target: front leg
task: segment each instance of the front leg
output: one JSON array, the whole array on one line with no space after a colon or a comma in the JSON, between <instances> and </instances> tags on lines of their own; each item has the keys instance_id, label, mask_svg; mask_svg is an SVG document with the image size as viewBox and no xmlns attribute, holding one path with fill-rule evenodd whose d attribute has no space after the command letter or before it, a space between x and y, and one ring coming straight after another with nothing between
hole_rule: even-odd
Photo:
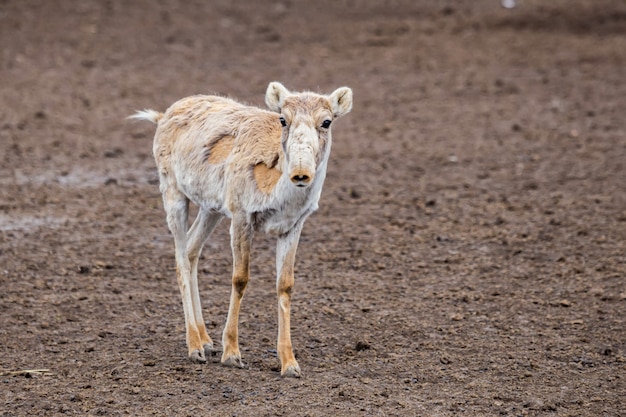
<instances>
[{"instance_id":1,"label":"front leg","mask_svg":"<svg viewBox=\"0 0 626 417\"><path fill-rule=\"evenodd\" d=\"M247 220L245 213L234 214L231 224L231 244L233 255L233 268L232 285L228 315L222 338L223 351L221 361L222 364L232 366L243 367L238 341L238 321L241 302L243 296L249 279L249 262L252 234L252 226Z\"/></svg>"},{"instance_id":2,"label":"front leg","mask_svg":"<svg viewBox=\"0 0 626 417\"><path fill-rule=\"evenodd\" d=\"M300 368L293 354L290 330L290 310L291 298L294 282L294 267L295 257L303 224L303 219L295 225L293 229L278 238L276 259L277 277L278 315L279 324L277 348L278 354L281 364L281 375L291 377L300 377L301 373Z\"/></svg>"}]
</instances>

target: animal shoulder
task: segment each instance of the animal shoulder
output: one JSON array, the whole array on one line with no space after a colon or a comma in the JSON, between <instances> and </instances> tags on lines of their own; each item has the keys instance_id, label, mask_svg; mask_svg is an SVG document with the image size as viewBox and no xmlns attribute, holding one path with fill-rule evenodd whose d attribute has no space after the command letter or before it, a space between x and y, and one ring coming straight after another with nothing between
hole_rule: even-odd
<instances>
[{"instance_id":1,"label":"animal shoulder","mask_svg":"<svg viewBox=\"0 0 626 417\"><path fill-rule=\"evenodd\" d=\"M204 137L203 142L205 160L211 164L220 164L226 162L232 155L235 160L230 160L237 165L247 165L253 167L260 163L265 165L269 168L275 168L282 156L281 139L282 130L278 114L252 106L248 106L227 98L215 96L193 96L178 101L166 113L167 121L182 130L192 129L199 133L198 137ZM191 118L194 122L190 123Z\"/></svg>"}]
</instances>

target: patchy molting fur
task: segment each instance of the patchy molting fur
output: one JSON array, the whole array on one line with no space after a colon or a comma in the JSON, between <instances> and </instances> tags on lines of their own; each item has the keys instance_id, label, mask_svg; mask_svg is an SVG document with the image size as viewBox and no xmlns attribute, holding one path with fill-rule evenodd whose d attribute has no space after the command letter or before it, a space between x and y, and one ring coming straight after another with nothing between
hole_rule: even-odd
<instances>
[{"instance_id":1,"label":"patchy molting fur","mask_svg":"<svg viewBox=\"0 0 626 417\"><path fill-rule=\"evenodd\" d=\"M158 170L168 225L175 239L177 274L184 307L189 355L193 361L204 362L214 345L207 333L202 316L197 281L197 262L203 244L223 217L231 218L231 242L234 264L229 312L222 339L223 349L222 364L242 366L238 343L238 320L239 308L249 277L249 256L253 230L262 230L278 236L277 251L277 286L279 321L278 352L281 363L281 375L300 376L300 369L292 352L289 323L290 300L294 279L293 275L295 255L304 220L318 207L332 143L330 129L323 124L350 112L352 105L352 91L345 86L326 96L309 92L291 93L281 83L271 82L268 87L265 101L271 111L244 105L228 98L201 95L184 98L175 103L163 113L145 109L131 117L157 123L153 151ZM188 206L190 201L199 206L199 214L190 229L187 224Z\"/></svg>"}]
</instances>

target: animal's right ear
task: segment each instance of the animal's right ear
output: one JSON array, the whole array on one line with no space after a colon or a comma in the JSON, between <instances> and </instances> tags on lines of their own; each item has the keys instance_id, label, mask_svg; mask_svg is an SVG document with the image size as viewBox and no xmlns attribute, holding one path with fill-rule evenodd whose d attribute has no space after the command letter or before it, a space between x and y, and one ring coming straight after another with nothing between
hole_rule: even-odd
<instances>
[{"instance_id":1,"label":"animal's right ear","mask_svg":"<svg viewBox=\"0 0 626 417\"><path fill-rule=\"evenodd\" d=\"M268 86L265 99L266 104L270 110L275 112L280 113L283 106L285 100L290 94L289 90L286 89L281 83L277 82L271 82Z\"/></svg>"}]
</instances>

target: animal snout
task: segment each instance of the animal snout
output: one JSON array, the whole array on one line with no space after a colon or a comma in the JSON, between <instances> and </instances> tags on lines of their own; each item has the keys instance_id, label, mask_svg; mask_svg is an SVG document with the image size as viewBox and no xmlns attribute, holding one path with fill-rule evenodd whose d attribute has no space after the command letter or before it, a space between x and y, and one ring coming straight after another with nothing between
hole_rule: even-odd
<instances>
[{"instance_id":1,"label":"animal snout","mask_svg":"<svg viewBox=\"0 0 626 417\"><path fill-rule=\"evenodd\" d=\"M297 173L294 175L292 175L291 180L296 186L301 187L305 187L309 184L311 180L311 176L306 173Z\"/></svg>"}]
</instances>

